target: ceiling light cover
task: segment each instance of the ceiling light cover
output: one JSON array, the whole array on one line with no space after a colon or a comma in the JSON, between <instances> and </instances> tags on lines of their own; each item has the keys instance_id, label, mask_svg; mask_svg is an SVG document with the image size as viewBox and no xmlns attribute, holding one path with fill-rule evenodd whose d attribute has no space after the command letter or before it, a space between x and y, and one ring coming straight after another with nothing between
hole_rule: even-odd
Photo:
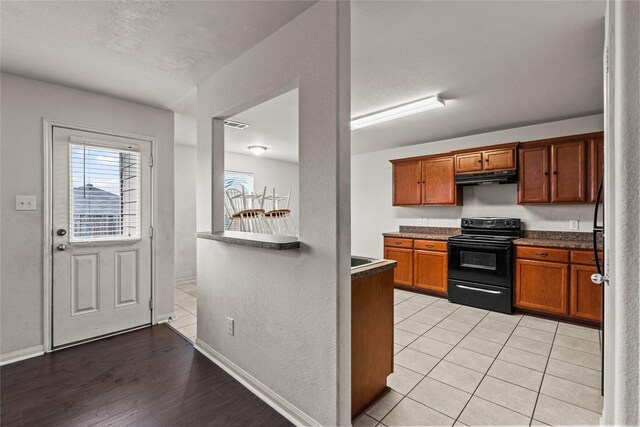
<instances>
[{"instance_id":1,"label":"ceiling light cover","mask_svg":"<svg viewBox=\"0 0 640 427\"><path fill-rule=\"evenodd\" d=\"M351 129L354 130L380 123L396 119L402 117L445 106L445 100L437 95L406 103L370 114L356 118L351 121Z\"/></svg>"},{"instance_id":2,"label":"ceiling light cover","mask_svg":"<svg viewBox=\"0 0 640 427\"><path fill-rule=\"evenodd\" d=\"M263 153L267 151L267 147L263 146L249 146L248 148L253 154L258 156L263 154Z\"/></svg>"}]
</instances>

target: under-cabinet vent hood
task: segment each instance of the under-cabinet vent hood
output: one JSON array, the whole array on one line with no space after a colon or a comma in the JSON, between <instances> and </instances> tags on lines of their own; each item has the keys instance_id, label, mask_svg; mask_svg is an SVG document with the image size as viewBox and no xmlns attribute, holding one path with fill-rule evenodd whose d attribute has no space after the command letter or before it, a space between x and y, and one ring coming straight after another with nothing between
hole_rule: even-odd
<instances>
[{"instance_id":1,"label":"under-cabinet vent hood","mask_svg":"<svg viewBox=\"0 0 640 427\"><path fill-rule=\"evenodd\" d=\"M487 172L471 174L472 173L460 174L455 174L455 185L473 185L497 183L501 184L508 183L517 183L517 170L504 170L506 171Z\"/></svg>"}]
</instances>

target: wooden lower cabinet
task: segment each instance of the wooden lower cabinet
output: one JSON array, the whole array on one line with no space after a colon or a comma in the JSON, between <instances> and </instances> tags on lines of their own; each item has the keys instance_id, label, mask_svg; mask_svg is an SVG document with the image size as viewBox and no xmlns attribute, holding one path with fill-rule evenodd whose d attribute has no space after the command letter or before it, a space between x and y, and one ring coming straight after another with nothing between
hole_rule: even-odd
<instances>
[{"instance_id":1,"label":"wooden lower cabinet","mask_svg":"<svg viewBox=\"0 0 640 427\"><path fill-rule=\"evenodd\" d=\"M516 307L554 314L565 315L569 314L568 305L568 278L569 264L522 259L516 259L515 296L514 306Z\"/></svg>"},{"instance_id":2,"label":"wooden lower cabinet","mask_svg":"<svg viewBox=\"0 0 640 427\"><path fill-rule=\"evenodd\" d=\"M393 372L394 294L393 274L392 270L387 270L352 281L351 302L351 391L352 418L361 413L383 394L387 388L387 377Z\"/></svg>"},{"instance_id":3,"label":"wooden lower cabinet","mask_svg":"<svg viewBox=\"0 0 640 427\"><path fill-rule=\"evenodd\" d=\"M417 288L441 294L447 294L447 253L434 251L420 250L414 250L413 255L414 279L413 286Z\"/></svg>"},{"instance_id":4,"label":"wooden lower cabinet","mask_svg":"<svg viewBox=\"0 0 640 427\"><path fill-rule=\"evenodd\" d=\"M601 285L594 284L591 280L591 275L597 272L596 266L587 265L571 265L570 296L570 316L584 320L600 322L602 318L602 292Z\"/></svg>"},{"instance_id":5,"label":"wooden lower cabinet","mask_svg":"<svg viewBox=\"0 0 640 427\"><path fill-rule=\"evenodd\" d=\"M443 241L416 239L409 239L390 237L385 237L384 258L397 261L397 266L394 271L394 281L395 285L410 287L414 289L436 294L440 296L447 296L448 264L447 242Z\"/></svg>"},{"instance_id":6,"label":"wooden lower cabinet","mask_svg":"<svg viewBox=\"0 0 640 427\"><path fill-rule=\"evenodd\" d=\"M553 249L540 247L529 247L517 246L516 251L516 267L514 288L514 306L521 309L533 311L542 314L548 314L565 318L592 323L600 323L602 319L602 288L591 281L591 277L596 271L594 254L590 251L584 250Z\"/></svg>"},{"instance_id":7,"label":"wooden lower cabinet","mask_svg":"<svg viewBox=\"0 0 640 427\"><path fill-rule=\"evenodd\" d=\"M384 252L384 259L393 260L397 261L397 266L394 271L394 283L402 285L409 286L413 286L413 249L394 247L385 247Z\"/></svg>"}]
</instances>

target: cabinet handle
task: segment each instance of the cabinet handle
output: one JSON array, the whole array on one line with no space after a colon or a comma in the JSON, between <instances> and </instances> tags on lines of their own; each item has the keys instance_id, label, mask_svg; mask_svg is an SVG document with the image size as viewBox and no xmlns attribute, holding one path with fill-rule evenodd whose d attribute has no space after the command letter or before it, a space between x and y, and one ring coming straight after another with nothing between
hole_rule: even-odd
<instances>
[{"instance_id":1,"label":"cabinet handle","mask_svg":"<svg viewBox=\"0 0 640 427\"><path fill-rule=\"evenodd\" d=\"M558 172L556 171L553 172L554 175L558 175Z\"/></svg>"},{"instance_id":2,"label":"cabinet handle","mask_svg":"<svg viewBox=\"0 0 640 427\"><path fill-rule=\"evenodd\" d=\"M489 159L487 159L484 161L488 163L489 161Z\"/></svg>"},{"instance_id":3,"label":"cabinet handle","mask_svg":"<svg viewBox=\"0 0 640 427\"><path fill-rule=\"evenodd\" d=\"M395 241L394 243L398 245L402 244L402 242L400 241Z\"/></svg>"},{"instance_id":4,"label":"cabinet handle","mask_svg":"<svg viewBox=\"0 0 640 427\"><path fill-rule=\"evenodd\" d=\"M544 172L544 175L547 176L550 174L548 172Z\"/></svg>"},{"instance_id":5,"label":"cabinet handle","mask_svg":"<svg viewBox=\"0 0 640 427\"><path fill-rule=\"evenodd\" d=\"M425 245L426 248L432 248L435 246L433 245Z\"/></svg>"},{"instance_id":6,"label":"cabinet handle","mask_svg":"<svg viewBox=\"0 0 640 427\"><path fill-rule=\"evenodd\" d=\"M548 256L548 253L537 253L534 255L544 257Z\"/></svg>"},{"instance_id":7,"label":"cabinet handle","mask_svg":"<svg viewBox=\"0 0 640 427\"><path fill-rule=\"evenodd\" d=\"M478 160L478 163L482 163L482 160Z\"/></svg>"}]
</instances>

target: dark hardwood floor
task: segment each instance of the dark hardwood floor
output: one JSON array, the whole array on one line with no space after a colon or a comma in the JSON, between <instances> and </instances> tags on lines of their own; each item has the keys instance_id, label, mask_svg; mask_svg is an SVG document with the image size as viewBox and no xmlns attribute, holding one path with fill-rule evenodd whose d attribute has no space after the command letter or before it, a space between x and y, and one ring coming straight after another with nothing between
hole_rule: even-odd
<instances>
[{"instance_id":1,"label":"dark hardwood floor","mask_svg":"<svg viewBox=\"0 0 640 427\"><path fill-rule=\"evenodd\" d=\"M25 425L69 426L127 426L282 426L292 424L211 361L193 349L192 345L167 326L159 325L59 351L5 366L0 369L0 387L1 397L0 424L4 426Z\"/></svg>"}]
</instances>

